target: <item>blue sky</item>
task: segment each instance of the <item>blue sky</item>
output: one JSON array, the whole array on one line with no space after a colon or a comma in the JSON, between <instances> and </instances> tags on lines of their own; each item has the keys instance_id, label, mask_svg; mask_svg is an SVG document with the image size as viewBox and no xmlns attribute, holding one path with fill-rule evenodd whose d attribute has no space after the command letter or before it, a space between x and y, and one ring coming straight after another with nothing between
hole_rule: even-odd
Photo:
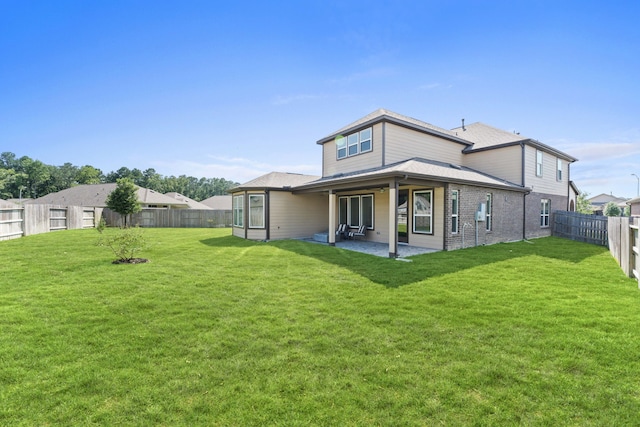
<instances>
[{"instance_id":1,"label":"blue sky","mask_svg":"<svg viewBox=\"0 0 640 427\"><path fill-rule=\"evenodd\" d=\"M478 121L530 137L560 149L578 158L570 174L580 189L594 195L605 193L634 198L640 169L640 43L640 3L633 1L332 1L225 2L207 1L56 1L0 0L0 149L58 166L68 161L77 166L92 165L107 173L121 167L154 168L159 174L223 178L243 182L274 170L320 175L321 149L315 142L335 130L381 107L447 128Z\"/></svg>"}]
</instances>

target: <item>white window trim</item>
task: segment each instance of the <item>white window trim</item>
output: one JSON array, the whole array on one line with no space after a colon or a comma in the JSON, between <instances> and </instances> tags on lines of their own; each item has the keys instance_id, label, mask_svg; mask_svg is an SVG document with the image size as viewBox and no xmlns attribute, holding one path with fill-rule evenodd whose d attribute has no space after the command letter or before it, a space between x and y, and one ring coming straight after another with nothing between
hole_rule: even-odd
<instances>
[{"instance_id":1,"label":"white window trim","mask_svg":"<svg viewBox=\"0 0 640 427\"><path fill-rule=\"evenodd\" d=\"M485 220L486 227L486 231L492 231L492 210L493 200L492 193L487 193L486 196L486 222Z\"/></svg>"},{"instance_id":2,"label":"white window trim","mask_svg":"<svg viewBox=\"0 0 640 427\"><path fill-rule=\"evenodd\" d=\"M543 161L544 156L542 151L540 150L536 150L536 168L535 170L536 176L541 177L543 176L543 165L544 159Z\"/></svg>"},{"instance_id":3,"label":"white window trim","mask_svg":"<svg viewBox=\"0 0 640 427\"><path fill-rule=\"evenodd\" d=\"M562 181L563 165L562 161L559 157L557 160L557 166L556 177L557 181L561 182Z\"/></svg>"},{"instance_id":4,"label":"white window trim","mask_svg":"<svg viewBox=\"0 0 640 427\"><path fill-rule=\"evenodd\" d=\"M266 225L265 222L265 194L249 194L249 207L248 205L249 211L248 220L250 229L264 229ZM251 198L262 198L261 224L257 225L252 223L253 216L251 210Z\"/></svg>"},{"instance_id":5,"label":"white window trim","mask_svg":"<svg viewBox=\"0 0 640 427\"><path fill-rule=\"evenodd\" d=\"M347 135L340 135L335 138L336 148L336 159L339 160L373 151L373 128L369 127ZM362 150L362 143L368 141L369 141L369 148L365 150ZM369 131L369 137L363 140L363 133ZM350 148L355 146L355 152L350 154ZM344 155L340 155L340 150L344 150ZM349 140L352 137L354 137L351 144Z\"/></svg>"},{"instance_id":6,"label":"white window trim","mask_svg":"<svg viewBox=\"0 0 640 427\"><path fill-rule=\"evenodd\" d=\"M244 215L244 195L237 195L233 197L233 227L244 227L244 223L243 219Z\"/></svg>"},{"instance_id":7,"label":"white window trim","mask_svg":"<svg viewBox=\"0 0 640 427\"><path fill-rule=\"evenodd\" d=\"M541 215L540 224L541 228L549 228L550 224L550 199L541 199ZM546 206L546 213L545 210L545 204Z\"/></svg>"},{"instance_id":8,"label":"white window trim","mask_svg":"<svg viewBox=\"0 0 640 427\"><path fill-rule=\"evenodd\" d=\"M452 223L452 227L451 234L458 234L459 230L459 213L460 201L459 190L452 190L451 195L451 211ZM453 226L453 222L454 224L453 218L456 218L455 222L456 226L454 230ZM454 199L453 195L455 194L455 212L454 209Z\"/></svg>"},{"instance_id":9,"label":"white window trim","mask_svg":"<svg viewBox=\"0 0 640 427\"><path fill-rule=\"evenodd\" d=\"M412 232L417 234L434 235L433 224L433 190L417 190L413 192L412 215ZM417 214L415 205L416 201L416 195L424 193L428 193L430 202L429 210L429 214ZM429 231L416 231L416 217L429 217Z\"/></svg>"}]
</instances>

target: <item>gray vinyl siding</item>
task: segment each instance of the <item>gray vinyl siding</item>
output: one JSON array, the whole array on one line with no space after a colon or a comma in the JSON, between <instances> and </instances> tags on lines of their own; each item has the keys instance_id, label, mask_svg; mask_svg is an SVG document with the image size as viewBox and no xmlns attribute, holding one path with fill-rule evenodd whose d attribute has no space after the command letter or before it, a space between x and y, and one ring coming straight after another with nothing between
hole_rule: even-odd
<instances>
[{"instance_id":1,"label":"gray vinyl siding","mask_svg":"<svg viewBox=\"0 0 640 427\"><path fill-rule=\"evenodd\" d=\"M522 160L522 147L518 145L466 154L464 157L464 166L469 167L508 181L514 183L520 184L522 180L521 166Z\"/></svg>"},{"instance_id":2,"label":"gray vinyl siding","mask_svg":"<svg viewBox=\"0 0 640 427\"><path fill-rule=\"evenodd\" d=\"M447 163L461 164L463 156L462 151L465 147L464 145L451 141L391 124L386 123L385 148L385 164L390 164L417 157L439 161Z\"/></svg>"},{"instance_id":3,"label":"gray vinyl siding","mask_svg":"<svg viewBox=\"0 0 640 427\"><path fill-rule=\"evenodd\" d=\"M567 163L563 161L563 174L562 181L557 181L556 177L557 159L555 155L543 151L543 170L542 177L536 176L536 148L528 145L525 145L525 186L531 188L533 192L553 195L568 196L569 174Z\"/></svg>"},{"instance_id":4,"label":"gray vinyl siding","mask_svg":"<svg viewBox=\"0 0 640 427\"><path fill-rule=\"evenodd\" d=\"M347 173L381 166L383 149L382 139L382 124L379 123L373 126L372 145L372 151L337 160L336 143L333 141L323 144L323 176L331 176L340 173Z\"/></svg>"},{"instance_id":5,"label":"gray vinyl siding","mask_svg":"<svg viewBox=\"0 0 640 427\"><path fill-rule=\"evenodd\" d=\"M328 216L329 212L328 203L328 196L325 194L309 194L293 195L292 193L283 191L271 191L269 195L270 200L269 204L270 220L270 239L299 238L312 236L316 233L328 230Z\"/></svg>"}]
</instances>

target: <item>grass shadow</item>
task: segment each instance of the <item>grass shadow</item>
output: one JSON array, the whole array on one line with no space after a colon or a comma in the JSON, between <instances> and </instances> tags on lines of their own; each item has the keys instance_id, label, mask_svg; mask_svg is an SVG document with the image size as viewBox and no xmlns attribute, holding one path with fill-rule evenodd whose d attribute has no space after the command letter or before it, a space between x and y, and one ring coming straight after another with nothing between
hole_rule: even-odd
<instances>
[{"instance_id":1,"label":"grass shadow","mask_svg":"<svg viewBox=\"0 0 640 427\"><path fill-rule=\"evenodd\" d=\"M607 252L606 248L559 238L551 237L525 241L470 248L447 252L438 252L410 257L411 262L403 262L396 260L298 240L282 240L267 242L254 242L231 236L202 240L205 245L224 247L247 248L268 245L301 256L310 257L322 262L346 269L372 281L390 288L396 288L430 278L523 257L538 256L571 263L578 263L587 258Z\"/></svg>"}]
</instances>

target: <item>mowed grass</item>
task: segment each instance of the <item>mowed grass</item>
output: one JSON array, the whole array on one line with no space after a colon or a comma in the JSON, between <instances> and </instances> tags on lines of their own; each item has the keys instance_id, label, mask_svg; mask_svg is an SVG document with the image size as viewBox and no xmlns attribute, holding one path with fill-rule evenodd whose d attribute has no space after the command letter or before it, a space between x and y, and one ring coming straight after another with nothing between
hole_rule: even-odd
<instances>
[{"instance_id":1,"label":"mowed grass","mask_svg":"<svg viewBox=\"0 0 640 427\"><path fill-rule=\"evenodd\" d=\"M99 234L93 230L63 231L0 242L0 425L185 425L257 426L270 425L410 426L415 425L548 425L603 426L640 424L640 298L636 281L626 278L605 248L553 238L415 256L409 264L300 241L248 242L231 236L228 229L145 229L150 248L139 255L151 260L150 264L112 265L113 253L95 245Z\"/></svg>"}]
</instances>

